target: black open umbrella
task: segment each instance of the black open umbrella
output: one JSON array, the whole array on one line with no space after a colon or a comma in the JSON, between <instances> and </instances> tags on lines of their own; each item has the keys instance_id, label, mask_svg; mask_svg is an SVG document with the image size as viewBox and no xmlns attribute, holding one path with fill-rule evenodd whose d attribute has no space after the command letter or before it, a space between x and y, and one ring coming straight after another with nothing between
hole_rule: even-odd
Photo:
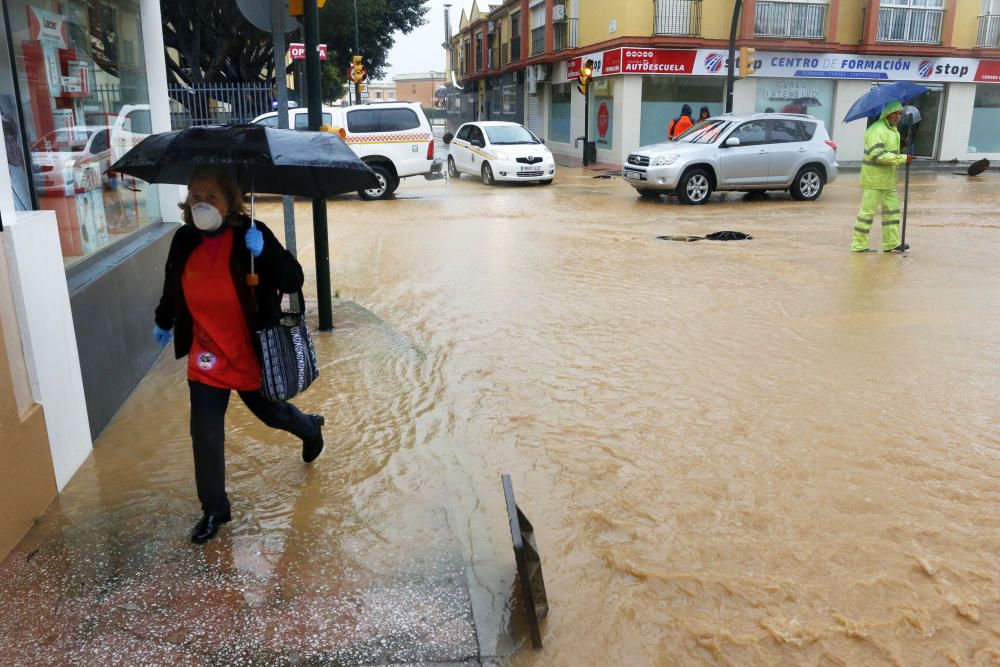
<instances>
[{"instance_id":1,"label":"black open umbrella","mask_svg":"<svg viewBox=\"0 0 1000 667\"><path fill-rule=\"evenodd\" d=\"M186 184L192 168L207 165L228 169L244 192L277 194L315 198L325 198L346 192L379 187L377 177L338 136L332 133L277 129L259 125L229 125L225 126L200 126L146 137L111 166L107 171L127 174L151 183Z\"/></svg>"}]
</instances>

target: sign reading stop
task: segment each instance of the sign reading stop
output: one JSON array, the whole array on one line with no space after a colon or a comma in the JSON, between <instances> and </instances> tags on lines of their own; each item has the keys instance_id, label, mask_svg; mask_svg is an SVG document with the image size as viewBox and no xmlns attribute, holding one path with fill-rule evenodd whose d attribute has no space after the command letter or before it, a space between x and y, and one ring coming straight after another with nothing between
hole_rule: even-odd
<instances>
[{"instance_id":1,"label":"sign reading stop","mask_svg":"<svg viewBox=\"0 0 1000 667\"><path fill-rule=\"evenodd\" d=\"M606 103L602 102L599 107L597 115L597 127L599 134L602 138L605 137L609 127L609 111Z\"/></svg>"},{"instance_id":2,"label":"sign reading stop","mask_svg":"<svg viewBox=\"0 0 1000 667\"><path fill-rule=\"evenodd\" d=\"M301 60L305 59L306 55L305 45L302 43L290 43L288 52L290 60ZM323 61L327 60L327 44L318 44L319 55L319 59Z\"/></svg>"}]
</instances>

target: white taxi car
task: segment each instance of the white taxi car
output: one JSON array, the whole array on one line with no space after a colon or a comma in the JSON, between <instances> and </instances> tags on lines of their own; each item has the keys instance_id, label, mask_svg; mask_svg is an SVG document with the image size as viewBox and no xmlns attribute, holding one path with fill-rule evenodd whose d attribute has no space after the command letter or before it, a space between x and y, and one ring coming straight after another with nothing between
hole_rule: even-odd
<instances>
[{"instance_id":1,"label":"white taxi car","mask_svg":"<svg viewBox=\"0 0 1000 667\"><path fill-rule=\"evenodd\" d=\"M463 124L450 143L448 162L449 176L456 178L465 173L480 176L484 184L491 185L498 181L521 181L536 182L546 185L551 183L555 174L555 162L552 154L539 138L519 123L495 121L481 121Z\"/></svg>"}]
</instances>

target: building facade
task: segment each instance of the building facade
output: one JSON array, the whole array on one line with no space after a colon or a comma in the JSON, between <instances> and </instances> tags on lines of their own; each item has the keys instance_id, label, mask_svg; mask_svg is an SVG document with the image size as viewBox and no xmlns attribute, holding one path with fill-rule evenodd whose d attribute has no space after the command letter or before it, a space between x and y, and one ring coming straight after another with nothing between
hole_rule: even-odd
<instances>
[{"instance_id":1,"label":"building facade","mask_svg":"<svg viewBox=\"0 0 1000 667\"><path fill-rule=\"evenodd\" d=\"M463 14L449 51L452 70L475 118L497 118L520 121L546 140L554 152L579 156L583 152L578 140L584 136L584 98L575 87L581 60L593 59L596 73L590 92L589 139L596 142L600 162L619 163L636 147L665 140L668 125L684 104L716 114L725 110L729 36L735 0L509 0L482 13L476 2ZM824 121L844 162L861 162L865 124L840 122L852 102L879 83L900 80L917 81L930 90L914 102L923 115L914 143L917 155L944 161L1000 157L1000 136L992 131L1000 117L1000 0L744 0L735 46L755 48L755 73L734 83L733 111L786 111L810 114ZM492 104L498 87L500 104ZM505 104L508 89L514 99ZM492 114L498 108L512 113Z\"/></svg>"},{"instance_id":2,"label":"building facade","mask_svg":"<svg viewBox=\"0 0 1000 667\"><path fill-rule=\"evenodd\" d=\"M437 94L438 89L446 83L445 72L440 72L431 71L425 72L400 74L393 77L393 82L395 86L395 98L401 101L418 102L426 109L431 109L436 106Z\"/></svg>"},{"instance_id":3,"label":"building facade","mask_svg":"<svg viewBox=\"0 0 1000 667\"><path fill-rule=\"evenodd\" d=\"M0 137L0 317L3 321L0 372L0 429L0 503L4 508L0 530L0 558L8 551L90 454L92 443L161 352L151 337L152 314L162 286L162 271L170 236L179 219L177 186L154 186L106 171L108 166L147 134L171 130L159 0L4 0L0 14Z\"/></svg>"}]
</instances>

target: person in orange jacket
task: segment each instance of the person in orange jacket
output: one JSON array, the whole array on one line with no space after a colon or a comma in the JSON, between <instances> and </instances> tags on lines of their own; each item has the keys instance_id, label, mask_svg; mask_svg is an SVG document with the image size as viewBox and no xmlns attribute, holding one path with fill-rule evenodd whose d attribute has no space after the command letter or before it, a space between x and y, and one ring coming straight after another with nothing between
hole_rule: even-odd
<instances>
[{"instance_id":1,"label":"person in orange jacket","mask_svg":"<svg viewBox=\"0 0 1000 667\"><path fill-rule=\"evenodd\" d=\"M668 140L674 140L694 124L691 117L692 109L688 104L684 104L681 109L681 113L679 117L671 120L668 129Z\"/></svg>"}]
</instances>

